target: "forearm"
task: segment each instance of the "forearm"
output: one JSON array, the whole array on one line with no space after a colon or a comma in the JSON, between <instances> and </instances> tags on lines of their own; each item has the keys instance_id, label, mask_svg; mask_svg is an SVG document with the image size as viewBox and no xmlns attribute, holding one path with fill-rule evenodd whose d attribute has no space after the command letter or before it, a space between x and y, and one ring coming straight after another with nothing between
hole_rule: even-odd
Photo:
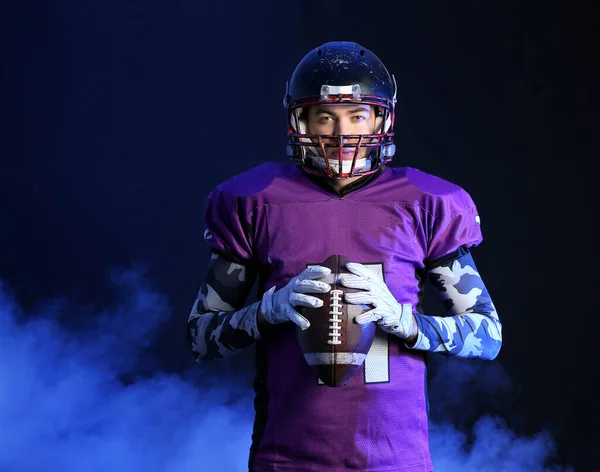
<instances>
[{"instance_id":1,"label":"forearm","mask_svg":"<svg viewBox=\"0 0 600 472\"><path fill-rule=\"evenodd\" d=\"M429 316L415 313L418 329L418 333L414 339L414 344L407 342L410 348L466 358L479 358L492 361L498 354L502 343L501 325L497 318L479 313L468 313L445 317L441 316Z\"/></svg>"},{"instance_id":2,"label":"forearm","mask_svg":"<svg viewBox=\"0 0 600 472\"><path fill-rule=\"evenodd\" d=\"M499 321L491 316L475 313L456 315L452 317L430 316L412 312L413 328L407 336L403 333L402 338L406 346L412 349L423 350L461 357L470 358L480 358L488 360L494 359L497 355L501 345L501 327Z\"/></svg>"},{"instance_id":3,"label":"forearm","mask_svg":"<svg viewBox=\"0 0 600 472\"><path fill-rule=\"evenodd\" d=\"M467 358L493 359L498 355L502 342L502 327L493 302L469 252L459 251L456 257L444 260L429 270L429 280L447 310L447 316L429 316L415 313L418 329L417 337L412 348Z\"/></svg>"},{"instance_id":4,"label":"forearm","mask_svg":"<svg viewBox=\"0 0 600 472\"><path fill-rule=\"evenodd\" d=\"M260 337L258 322L260 301L236 311L209 311L204 308L202 300L198 299L194 305L187 326L188 339L191 350L198 362L211 360L230 356L249 346Z\"/></svg>"},{"instance_id":5,"label":"forearm","mask_svg":"<svg viewBox=\"0 0 600 472\"><path fill-rule=\"evenodd\" d=\"M210 360L229 356L251 344L259 335L257 324L257 315L260 302L244 307L248 295L254 283L255 273L244 265L217 254L212 254L207 273L191 311L187 325L187 335L190 348L197 361Z\"/></svg>"}]
</instances>

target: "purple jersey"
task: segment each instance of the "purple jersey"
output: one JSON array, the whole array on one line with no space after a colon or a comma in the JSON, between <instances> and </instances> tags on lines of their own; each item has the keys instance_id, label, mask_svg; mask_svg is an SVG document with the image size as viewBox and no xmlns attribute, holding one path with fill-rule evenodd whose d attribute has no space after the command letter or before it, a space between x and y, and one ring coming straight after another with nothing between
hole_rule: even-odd
<instances>
[{"instance_id":1,"label":"purple jersey","mask_svg":"<svg viewBox=\"0 0 600 472\"><path fill-rule=\"evenodd\" d=\"M475 204L463 189L444 180L412 168L388 168L366 185L341 197L320 187L295 166L267 163L230 179L212 192L206 206L207 241L212 251L229 253L258 265L260 269L259 294L273 286L282 287L311 264L318 264L333 254L341 254L356 262L380 266L386 283L398 302L412 304L414 311L419 311L423 283L421 275L427 263L463 247L478 245L482 239ZM334 388L320 384L313 369L308 366L297 342L294 324L277 325L257 342L256 417L252 450L252 469L258 472L277 471L313 471L317 472L370 471L426 472L433 469L429 451L425 351L407 349L401 339L379 332L363 365L345 386Z\"/></svg>"}]
</instances>

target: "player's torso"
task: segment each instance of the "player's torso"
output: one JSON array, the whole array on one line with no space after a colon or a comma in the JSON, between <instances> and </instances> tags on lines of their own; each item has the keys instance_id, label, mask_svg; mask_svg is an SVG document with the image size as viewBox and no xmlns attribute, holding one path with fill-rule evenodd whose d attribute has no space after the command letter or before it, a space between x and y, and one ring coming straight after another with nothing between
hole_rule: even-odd
<instances>
[{"instance_id":1,"label":"player's torso","mask_svg":"<svg viewBox=\"0 0 600 472\"><path fill-rule=\"evenodd\" d=\"M426 233L423 227L423 209L410 200L411 194L402 200L398 199L403 184L409 191L413 189L403 178L392 178L390 168L368 185L343 197L327 192L306 177L287 181L283 179L267 189L253 219L256 226L255 242L261 265L266 268L262 283L267 290L271 285L282 286L310 264L318 264L333 254L340 254L355 262L382 265L385 281L399 301L416 303L419 287L414 273L422 269L426 250ZM281 188L285 186L285 198L279 196Z\"/></svg>"},{"instance_id":2,"label":"player's torso","mask_svg":"<svg viewBox=\"0 0 600 472\"><path fill-rule=\"evenodd\" d=\"M275 464L295 470L333 471L350 470L429 470L424 358L421 353L408 350L399 339L379 331L363 365L345 386L334 388L321 385L314 370L308 366L298 345L295 326L282 326L262 341L258 365L269 400L265 420L258 445L255 468L260 471L261 464ZM411 201L411 186L388 170L368 185L343 197L329 193L304 176L298 175L276 182L263 192L252 216L256 249L264 270L261 289L280 287L311 264L318 264L333 254L341 254L356 262L379 265L388 286L398 301L416 306L419 301L421 286L417 273L422 269L426 250L426 232L423 228L422 208ZM406 185L407 194L400 200L402 185Z\"/></svg>"}]
</instances>

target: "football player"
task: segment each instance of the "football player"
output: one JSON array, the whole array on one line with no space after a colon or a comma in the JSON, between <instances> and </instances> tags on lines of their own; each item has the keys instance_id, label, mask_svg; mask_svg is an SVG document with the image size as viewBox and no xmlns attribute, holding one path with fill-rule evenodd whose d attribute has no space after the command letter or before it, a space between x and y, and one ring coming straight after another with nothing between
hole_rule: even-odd
<instances>
[{"instance_id":1,"label":"football player","mask_svg":"<svg viewBox=\"0 0 600 472\"><path fill-rule=\"evenodd\" d=\"M345 471L427 472L434 469L429 451L426 355L432 354L493 360L502 346L501 323L470 251L482 241L478 211L468 192L454 184L414 168L389 166L394 155L393 130L397 83L381 61L369 50L354 42L328 42L309 52L298 64L288 82L284 100L288 121L288 154L292 163L266 163L227 180L212 191L206 201L204 239L212 253L205 278L191 312L187 327L190 347L198 362L230 356L256 342L255 417L248 469L255 472L280 471L340 472ZM324 386L304 359L295 330L309 327L298 307L321 307L319 295L331 289L322 279L331 271L317 264L333 254L343 254L352 261L340 283L360 290L345 295L345 303L367 305L371 308L355 320L359 323L376 323L378 335L362 366L343 387ZM443 302L445 313L422 313L423 284L428 277ZM246 300L258 280L259 301L248 306Z\"/></svg>"}]
</instances>

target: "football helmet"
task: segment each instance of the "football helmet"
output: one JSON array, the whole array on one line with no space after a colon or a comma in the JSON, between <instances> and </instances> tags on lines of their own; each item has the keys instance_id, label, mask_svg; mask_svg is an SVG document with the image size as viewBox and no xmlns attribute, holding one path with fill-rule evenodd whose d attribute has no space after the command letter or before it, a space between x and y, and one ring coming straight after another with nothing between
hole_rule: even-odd
<instances>
[{"instance_id":1,"label":"football helmet","mask_svg":"<svg viewBox=\"0 0 600 472\"><path fill-rule=\"evenodd\" d=\"M354 42L327 42L311 51L299 62L286 86L284 105L287 110L288 129L287 150L288 156L308 173L343 179L373 173L383 164L390 162L394 156L393 129L397 87L395 79L377 56L367 49ZM375 127L373 134L351 135L329 135L309 134L307 127L307 110L311 105L354 103L373 106L375 111ZM355 147L352 161L342 159L342 149ZM338 159L327 158L327 148L337 148ZM359 158L360 148L367 148L363 158Z\"/></svg>"}]
</instances>

